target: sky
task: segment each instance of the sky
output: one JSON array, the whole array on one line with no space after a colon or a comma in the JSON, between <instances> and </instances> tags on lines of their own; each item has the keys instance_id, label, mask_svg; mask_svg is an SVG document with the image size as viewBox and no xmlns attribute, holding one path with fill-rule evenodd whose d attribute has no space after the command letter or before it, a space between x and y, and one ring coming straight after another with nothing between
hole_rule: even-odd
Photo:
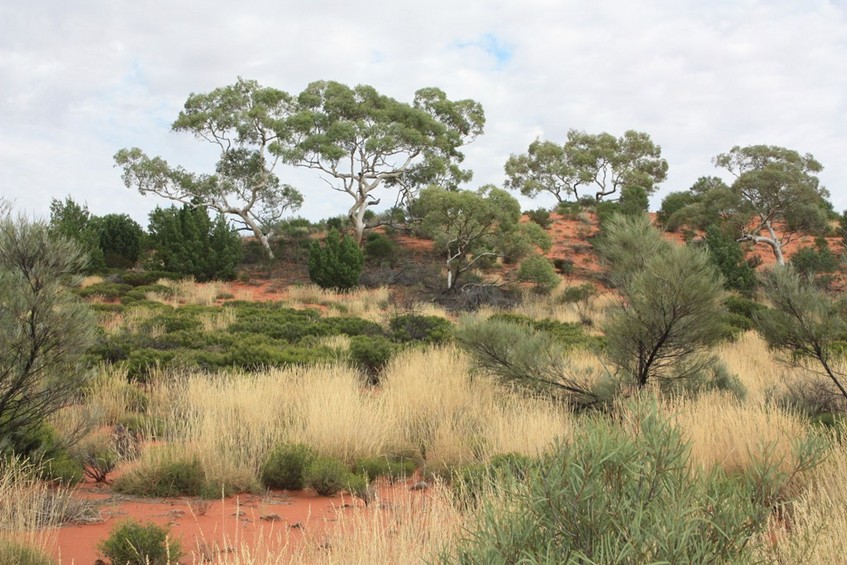
<instances>
[{"instance_id":1,"label":"sky","mask_svg":"<svg viewBox=\"0 0 847 565\"><path fill-rule=\"evenodd\" d=\"M0 0L0 195L28 214L48 218L50 200L70 196L96 214L127 213L146 227L149 210L169 202L124 187L112 157L119 148L136 147L197 172L213 172L216 154L210 145L169 129L189 94L207 92L243 77L296 94L314 80L334 80L350 85L365 84L408 103L420 87L439 86L450 98L479 100L486 113L485 133L465 148L465 165L475 172L469 188L505 182L503 166L510 154L523 153L535 138L564 142L568 129L620 135L629 128L649 133L669 163L669 174L650 204L656 210L667 192L685 190L701 175L720 175L711 158L737 145L770 144L813 154L825 167L820 177L838 211L847 207L847 0L631 0L415 1L192 1L40 0L29 2ZM311 170L284 168L279 171L282 181L300 188L306 200L298 214L313 220L343 214L352 202L349 196L331 191ZM521 201L525 209L553 206L553 196Z\"/></svg>"}]
</instances>

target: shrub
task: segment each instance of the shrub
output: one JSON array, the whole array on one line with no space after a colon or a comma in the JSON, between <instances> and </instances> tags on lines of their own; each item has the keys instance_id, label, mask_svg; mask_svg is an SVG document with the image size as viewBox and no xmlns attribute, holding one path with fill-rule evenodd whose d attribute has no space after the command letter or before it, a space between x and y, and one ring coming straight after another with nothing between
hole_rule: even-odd
<instances>
[{"instance_id":1,"label":"shrub","mask_svg":"<svg viewBox=\"0 0 847 565\"><path fill-rule=\"evenodd\" d=\"M198 496L203 492L204 482L204 474L199 460L195 458L179 457L171 453L164 452L159 460L145 462L117 478L113 485L113 490L121 493L145 497L159 497Z\"/></svg>"},{"instance_id":2,"label":"shrub","mask_svg":"<svg viewBox=\"0 0 847 565\"><path fill-rule=\"evenodd\" d=\"M367 373L370 379L371 384L378 384L378 375L384 368L392 358L396 350L396 346L386 338L381 336L355 336L351 339L350 346L350 357L352 362Z\"/></svg>"},{"instance_id":3,"label":"shrub","mask_svg":"<svg viewBox=\"0 0 847 565\"><path fill-rule=\"evenodd\" d=\"M393 266L396 262L399 250L398 246L394 241L382 234L377 232L370 232L367 236L364 246L364 251L366 259L379 263L387 263Z\"/></svg>"},{"instance_id":4,"label":"shrub","mask_svg":"<svg viewBox=\"0 0 847 565\"><path fill-rule=\"evenodd\" d=\"M518 280L533 283L535 291L541 294L549 294L558 284L560 280L552 264L546 257L534 253L522 261L518 273Z\"/></svg>"},{"instance_id":5,"label":"shrub","mask_svg":"<svg viewBox=\"0 0 847 565\"><path fill-rule=\"evenodd\" d=\"M305 484L304 474L307 467L315 458L316 454L312 448L302 444L283 444L274 449L269 455L261 470L261 478L264 485L270 488L297 490L304 488Z\"/></svg>"},{"instance_id":6,"label":"shrub","mask_svg":"<svg viewBox=\"0 0 847 565\"><path fill-rule=\"evenodd\" d=\"M436 316L427 316L416 314L405 314L391 318L390 325L391 337L395 340L402 343L416 341L432 344L441 344L449 342L452 338L453 330L453 325L449 320Z\"/></svg>"},{"instance_id":7,"label":"shrub","mask_svg":"<svg viewBox=\"0 0 847 565\"><path fill-rule=\"evenodd\" d=\"M574 264L572 260L561 258L557 258L553 260L554 268L559 272L564 275L569 275L573 274L574 270Z\"/></svg>"},{"instance_id":8,"label":"shrub","mask_svg":"<svg viewBox=\"0 0 847 565\"><path fill-rule=\"evenodd\" d=\"M527 456L515 453L494 455L487 464L471 464L463 466L455 471L452 480L452 488L454 496L460 503L475 506L481 502L487 492L498 491L511 485L511 481L524 481L537 466L539 462Z\"/></svg>"},{"instance_id":9,"label":"shrub","mask_svg":"<svg viewBox=\"0 0 847 565\"><path fill-rule=\"evenodd\" d=\"M83 467L86 476L98 482L105 482L109 473L114 470L120 458L118 453L108 433L100 432L86 437L73 448L73 454Z\"/></svg>"},{"instance_id":10,"label":"shrub","mask_svg":"<svg viewBox=\"0 0 847 565\"><path fill-rule=\"evenodd\" d=\"M130 520L118 525L113 529L108 538L98 546L99 550L116 565L167 565L171 563L177 563L182 554L182 550L178 541L168 539L168 530L153 523L143 524Z\"/></svg>"},{"instance_id":11,"label":"shrub","mask_svg":"<svg viewBox=\"0 0 847 565\"><path fill-rule=\"evenodd\" d=\"M0 563L11 565L50 565L54 562L52 558L38 548L29 546L22 543L9 540L4 540L0 539Z\"/></svg>"},{"instance_id":12,"label":"shrub","mask_svg":"<svg viewBox=\"0 0 847 565\"><path fill-rule=\"evenodd\" d=\"M410 459L385 456L379 457L368 457L357 460L353 467L354 473L361 473L367 477L368 481L373 481L380 477L386 477L393 481L405 478L411 477L416 468L415 462Z\"/></svg>"},{"instance_id":13,"label":"shrub","mask_svg":"<svg viewBox=\"0 0 847 565\"><path fill-rule=\"evenodd\" d=\"M334 229L329 231L322 245L314 242L310 249L308 268L310 279L322 288L331 288L341 290L349 290L358 284L364 261L364 255L355 240L349 236L342 236Z\"/></svg>"},{"instance_id":14,"label":"shrub","mask_svg":"<svg viewBox=\"0 0 847 565\"><path fill-rule=\"evenodd\" d=\"M525 213L529 219L531 221L537 224L545 230L549 228L551 224L550 212L547 209L540 208L536 210L530 210Z\"/></svg>"},{"instance_id":15,"label":"shrub","mask_svg":"<svg viewBox=\"0 0 847 565\"><path fill-rule=\"evenodd\" d=\"M706 230L705 242L712 262L719 270L724 277L725 288L735 290L749 296L754 291L757 284L755 271L745 260L741 248L732 236L725 233L715 226L709 226Z\"/></svg>"},{"instance_id":16,"label":"shrub","mask_svg":"<svg viewBox=\"0 0 847 565\"><path fill-rule=\"evenodd\" d=\"M559 302L566 304L573 304L589 300L598 294L596 289L591 283L586 283L578 286L570 286L565 289L559 297Z\"/></svg>"},{"instance_id":17,"label":"shrub","mask_svg":"<svg viewBox=\"0 0 847 565\"><path fill-rule=\"evenodd\" d=\"M501 500L487 500L478 525L459 547L456 558L445 556L446 561L465 563L559 562L652 563L752 562L754 547L750 540L764 530L779 492L787 483L790 474L779 471L779 462L762 460L752 469L730 476L719 468L707 472L690 463L690 450L678 430L657 415L655 407L638 407L635 411L637 431L627 431L605 419L595 418L582 427L570 444L558 446L526 479L505 489Z\"/></svg>"},{"instance_id":18,"label":"shrub","mask_svg":"<svg viewBox=\"0 0 847 565\"><path fill-rule=\"evenodd\" d=\"M331 496L343 489L347 488L354 476L343 462L337 459L328 457L317 457L309 463L304 474L305 483L321 496Z\"/></svg>"},{"instance_id":19,"label":"shrub","mask_svg":"<svg viewBox=\"0 0 847 565\"><path fill-rule=\"evenodd\" d=\"M137 261L141 252L143 240L145 235L140 225L125 214L109 214L93 220L99 234L99 246L103 253L106 267L119 268L128 268L133 266Z\"/></svg>"}]
</instances>

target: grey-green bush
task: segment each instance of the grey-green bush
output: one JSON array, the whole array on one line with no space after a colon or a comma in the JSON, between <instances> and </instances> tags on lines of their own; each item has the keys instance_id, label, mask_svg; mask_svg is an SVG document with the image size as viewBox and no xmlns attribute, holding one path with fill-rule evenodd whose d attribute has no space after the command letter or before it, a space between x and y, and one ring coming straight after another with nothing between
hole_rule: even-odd
<instances>
[{"instance_id":1,"label":"grey-green bush","mask_svg":"<svg viewBox=\"0 0 847 565\"><path fill-rule=\"evenodd\" d=\"M153 523L143 524L130 520L118 525L113 529L108 538L98 546L99 550L116 565L167 565L178 562L182 554L181 546L177 540L168 540L168 530Z\"/></svg>"},{"instance_id":2,"label":"grey-green bush","mask_svg":"<svg viewBox=\"0 0 847 565\"><path fill-rule=\"evenodd\" d=\"M270 488L297 490L304 488L305 484L304 475L306 467L315 459L316 454L313 449L303 444L284 444L275 448L269 455L261 470L261 476L263 484Z\"/></svg>"}]
</instances>

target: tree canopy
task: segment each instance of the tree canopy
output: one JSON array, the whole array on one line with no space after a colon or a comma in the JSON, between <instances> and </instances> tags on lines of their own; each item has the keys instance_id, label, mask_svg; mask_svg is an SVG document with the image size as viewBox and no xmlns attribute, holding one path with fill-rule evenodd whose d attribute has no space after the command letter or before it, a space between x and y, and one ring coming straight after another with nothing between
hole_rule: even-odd
<instances>
[{"instance_id":1,"label":"tree canopy","mask_svg":"<svg viewBox=\"0 0 847 565\"><path fill-rule=\"evenodd\" d=\"M359 242L366 226L364 217L368 207L381 202L373 193L381 187L398 188L397 201L407 198L417 188L432 183L453 187L471 179L471 171L459 168L464 156L458 149L482 133L485 118L481 104L472 100L451 101L438 88L425 88L417 91L411 105L379 93L372 86L360 85L352 88L334 81L319 81L309 85L298 97L298 111L290 120L295 142L290 148L279 144L273 148L293 164L319 171L332 189L350 195L354 201L348 212Z\"/></svg>"},{"instance_id":2,"label":"tree canopy","mask_svg":"<svg viewBox=\"0 0 847 565\"><path fill-rule=\"evenodd\" d=\"M461 275L469 270L482 259L503 256L508 249L514 254L514 259L529 252L534 245L549 248L550 240L544 231L535 223L520 224L520 204L507 191L488 185L476 191L466 190L453 191L434 186L423 189L411 208L412 214L419 219L421 232L434 240L438 249L446 255L447 277L447 290L455 289ZM514 242L527 242L520 245L518 250Z\"/></svg>"},{"instance_id":3,"label":"tree canopy","mask_svg":"<svg viewBox=\"0 0 847 565\"><path fill-rule=\"evenodd\" d=\"M274 171L279 162L283 147L288 141L286 120L293 111L294 101L290 95L280 90L261 86L255 81L239 79L235 84L219 88L205 94L190 94L171 131L188 133L217 147L220 154L213 174L189 172L178 166L171 166L161 157L148 157L140 148L122 149L115 156L115 163L123 169L123 181L127 187L137 189L143 194L153 194L188 205L200 205L223 214L234 216L243 229L250 230L262 244L269 256L273 256L269 243L274 234L274 227L286 211L299 209L303 197L296 189L282 183Z\"/></svg>"},{"instance_id":4,"label":"tree canopy","mask_svg":"<svg viewBox=\"0 0 847 565\"><path fill-rule=\"evenodd\" d=\"M533 197L542 192L551 193L560 203L570 199L578 200L582 189L595 191L594 198L599 201L612 194L621 193L626 189L641 189L649 196L667 176L668 163L661 156L661 148L653 142L648 134L631 130L625 132L622 137L617 138L608 133L592 134L571 129L563 146L550 141L537 140L530 145L526 154L510 156L505 165L508 188L516 189L526 196Z\"/></svg>"}]
</instances>

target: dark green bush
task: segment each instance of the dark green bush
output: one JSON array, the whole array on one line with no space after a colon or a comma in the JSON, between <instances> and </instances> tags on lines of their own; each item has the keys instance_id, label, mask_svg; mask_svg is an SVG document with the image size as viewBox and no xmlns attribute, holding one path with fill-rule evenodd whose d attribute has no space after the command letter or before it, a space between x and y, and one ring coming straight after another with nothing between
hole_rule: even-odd
<instances>
[{"instance_id":1,"label":"dark green bush","mask_svg":"<svg viewBox=\"0 0 847 565\"><path fill-rule=\"evenodd\" d=\"M364 257L363 253L354 239L348 236L342 236L334 229L329 231L322 245L313 242L310 250L308 267L310 279L322 288L331 288L341 290L348 290L358 285L359 278L363 267Z\"/></svg>"},{"instance_id":2,"label":"dark green bush","mask_svg":"<svg viewBox=\"0 0 847 565\"><path fill-rule=\"evenodd\" d=\"M385 337L379 336L355 336L351 338L350 347L350 357L352 362L368 374L372 384L378 384L378 375L390 361L398 347Z\"/></svg>"},{"instance_id":3,"label":"dark green bush","mask_svg":"<svg viewBox=\"0 0 847 565\"><path fill-rule=\"evenodd\" d=\"M597 292L596 288L591 283L587 283L576 286L570 286L565 289L559 297L559 301L564 304L572 304L582 302L596 296Z\"/></svg>"},{"instance_id":4,"label":"dark green bush","mask_svg":"<svg viewBox=\"0 0 847 565\"><path fill-rule=\"evenodd\" d=\"M370 262L381 263L387 263L393 266L396 263L399 252L399 247L394 241L382 234L377 232L371 232L367 235L364 247L365 258Z\"/></svg>"},{"instance_id":5,"label":"dark green bush","mask_svg":"<svg viewBox=\"0 0 847 565\"><path fill-rule=\"evenodd\" d=\"M8 432L0 438L0 456L15 456L26 457L30 460L40 465L40 470L45 479L68 485L79 483L83 478L83 468L70 454L53 427L43 421L28 426L18 427Z\"/></svg>"},{"instance_id":6,"label":"dark green bush","mask_svg":"<svg viewBox=\"0 0 847 565\"><path fill-rule=\"evenodd\" d=\"M412 476L416 468L415 462L407 458L400 458L385 456L380 457L368 457L357 460L353 467L354 473L361 473L367 477L368 481L373 481L380 477L386 477L392 481L410 477Z\"/></svg>"},{"instance_id":7,"label":"dark green bush","mask_svg":"<svg viewBox=\"0 0 847 565\"><path fill-rule=\"evenodd\" d=\"M51 565L55 562L51 557L38 548L29 546L22 543L10 540L0 539L0 563L7 565Z\"/></svg>"},{"instance_id":8,"label":"dark green bush","mask_svg":"<svg viewBox=\"0 0 847 565\"><path fill-rule=\"evenodd\" d=\"M123 269L130 268L136 263L140 255L145 235L141 226L125 214L108 214L94 220L99 236L99 246L103 253L106 267Z\"/></svg>"},{"instance_id":9,"label":"dark green bush","mask_svg":"<svg viewBox=\"0 0 847 565\"><path fill-rule=\"evenodd\" d=\"M283 444L274 449L269 455L261 471L261 478L264 485L270 488L297 490L304 488L305 484L304 474L306 469L316 456L315 450L303 444Z\"/></svg>"},{"instance_id":10,"label":"dark green bush","mask_svg":"<svg viewBox=\"0 0 847 565\"><path fill-rule=\"evenodd\" d=\"M551 224L550 212L548 210L541 208L536 210L532 210L525 212L530 221L534 222L540 226L545 230L549 228Z\"/></svg>"},{"instance_id":11,"label":"dark green bush","mask_svg":"<svg viewBox=\"0 0 847 565\"><path fill-rule=\"evenodd\" d=\"M322 496L331 496L348 487L351 482L355 482L354 475L343 462L337 459L329 457L317 457L309 463L304 472L304 477L306 485L315 490L316 493Z\"/></svg>"},{"instance_id":12,"label":"dark green bush","mask_svg":"<svg viewBox=\"0 0 847 565\"><path fill-rule=\"evenodd\" d=\"M145 497L159 497L198 496L202 494L204 486L204 474L199 460L192 458L184 458L171 454L166 454L156 463L133 469L115 479L113 486L113 490L120 493Z\"/></svg>"},{"instance_id":13,"label":"dark green bush","mask_svg":"<svg viewBox=\"0 0 847 565\"><path fill-rule=\"evenodd\" d=\"M482 502L486 495L508 487L515 481L524 481L538 465L538 461L530 457L515 453L494 455L488 463L465 465L454 471L451 485L453 493L459 503L474 506Z\"/></svg>"},{"instance_id":14,"label":"dark green bush","mask_svg":"<svg viewBox=\"0 0 847 565\"><path fill-rule=\"evenodd\" d=\"M106 281L102 281L77 290L77 294L84 298L89 298L93 296L100 296L107 300L117 300L133 289L133 287L127 284L122 284Z\"/></svg>"},{"instance_id":15,"label":"dark green bush","mask_svg":"<svg viewBox=\"0 0 847 565\"><path fill-rule=\"evenodd\" d=\"M553 261L553 265L555 269L559 272L564 275L569 275L573 274L574 270L574 264L572 260L560 258L554 258Z\"/></svg>"},{"instance_id":16,"label":"dark green bush","mask_svg":"<svg viewBox=\"0 0 847 565\"><path fill-rule=\"evenodd\" d=\"M168 271L158 270L147 270L143 271L123 271L117 275L118 282L122 284L127 284L133 287L139 287L151 285L155 285L160 279L178 280L184 277L181 274Z\"/></svg>"},{"instance_id":17,"label":"dark green bush","mask_svg":"<svg viewBox=\"0 0 847 565\"><path fill-rule=\"evenodd\" d=\"M447 343L452 339L453 331L453 325L449 320L436 316L428 316L417 314L404 314L392 318L390 322L390 336L396 341L403 343L417 341L435 345Z\"/></svg>"},{"instance_id":18,"label":"dark green bush","mask_svg":"<svg viewBox=\"0 0 847 565\"><path fill-rule=\"evenodd\" d=\"M177 540L168 539L168 530L153 523L143 524L129 520L119 524L113 529L108 538L99 544L98 549L115 565L167 565L178 562L182 554L181 546Z\"/></svg>"},{"instance_id":19,"label":"dark green bush","mask_svg":"<svg viewBox=\"0 0 847 565\"><path fill-rule=\"evenodd\" d=\"M531 328L536 331L543 332L551 337L560 345L566 348L586 347L599 345L598 341L585 334L585 330L579 324L560 322L552 319L536 320L519 314L509 313L500 313L490 316L489 321L499 321Z\"/></svg>"},{"instance_id":20,"label":"dark green bush","mask_svg":"<svg viewBox=\"0 0 847 565\"><path fill-rule=\"evenodd\" d=\"M548 294L559 284L560 280L551 262L544 256L537 254L533 254L524 259L521 263L518 272L518 280L524 282L531 282L535 291L541 294Z\"/></svg>"}]
</instances>

